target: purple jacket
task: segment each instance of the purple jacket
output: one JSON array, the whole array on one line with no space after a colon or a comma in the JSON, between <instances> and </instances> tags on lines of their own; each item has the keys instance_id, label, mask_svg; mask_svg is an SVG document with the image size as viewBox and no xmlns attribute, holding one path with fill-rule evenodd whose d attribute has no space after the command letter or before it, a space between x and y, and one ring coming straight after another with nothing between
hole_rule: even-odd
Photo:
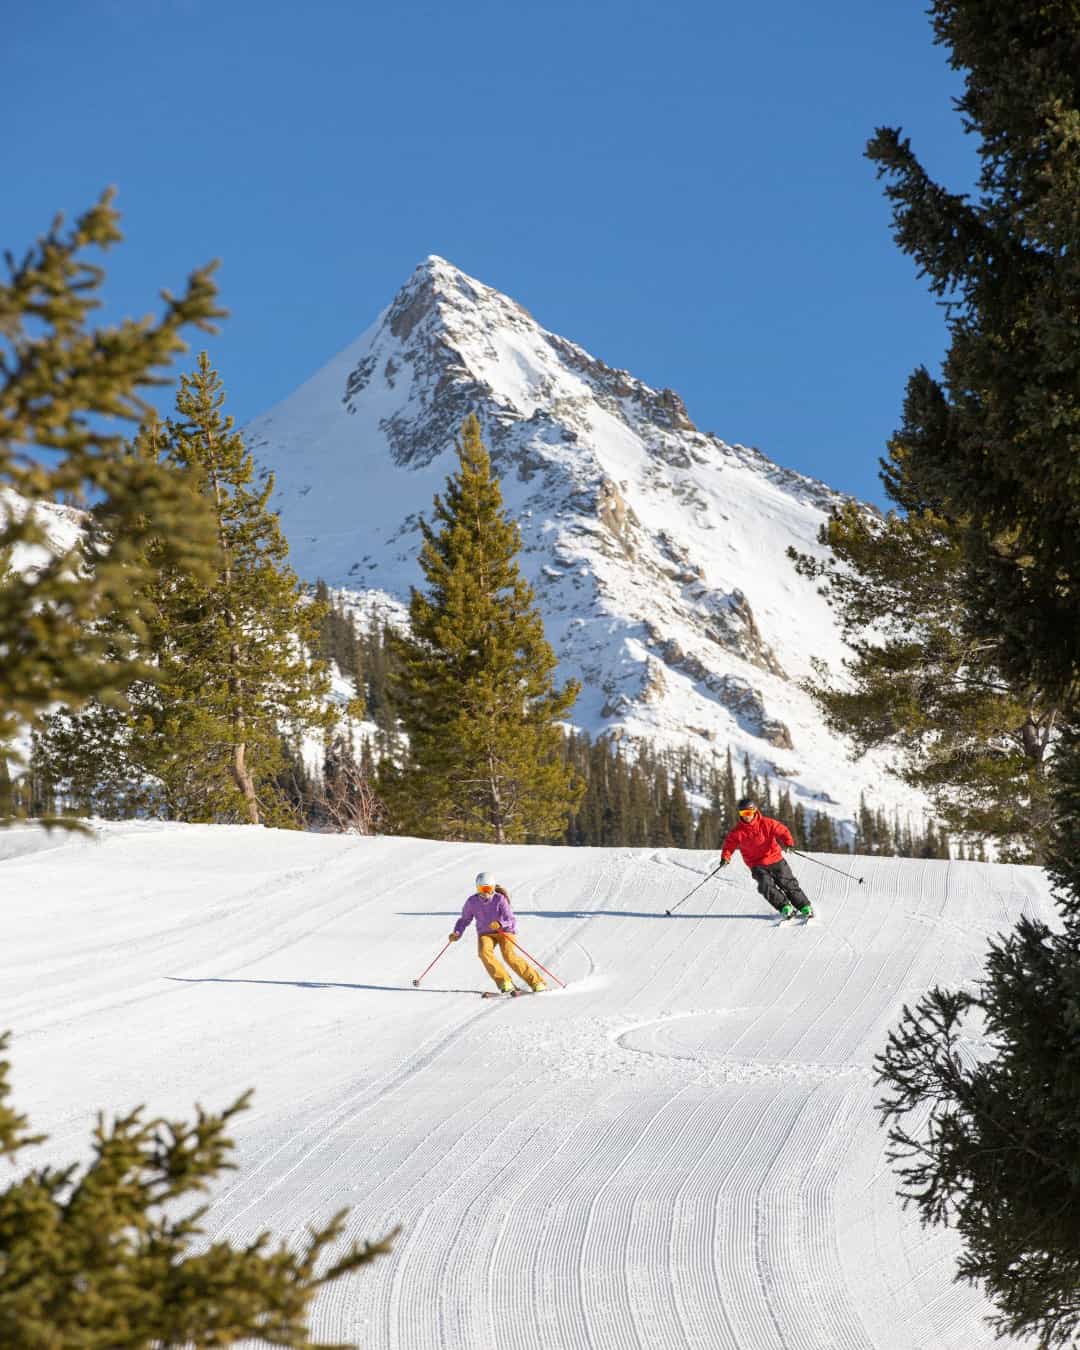
<instances>
[{"instance_id":1,"label":"purple jacket","mask_svg":"<svg viewBox=\"0 0 1080 1350\"><path fill-rule=\"evenodd\" d=\"M492 896L488 897L475 893L468 898L453 930L460 935L475 919L478 935L494 931L516 932L516 919L507 897L496 891ZM497 922L500 926L499 930L492 930L492 922Z\"/></svg>"}]
</instances>

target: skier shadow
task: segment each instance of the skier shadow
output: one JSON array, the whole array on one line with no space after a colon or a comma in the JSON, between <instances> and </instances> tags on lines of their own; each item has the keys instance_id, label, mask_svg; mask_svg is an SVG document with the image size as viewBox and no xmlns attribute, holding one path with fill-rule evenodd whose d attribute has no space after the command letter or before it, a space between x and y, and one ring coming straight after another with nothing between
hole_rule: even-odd
<instances>
[{"instance_id":1,"label":"skier shadow","mask_svg":"<svg viewBox=\"0 0 1080 1350\"><path fill-rule=\"evenodd\" d=\"M705 919L774 922L776 915L736 913L703 913L679 912L669 915L664 912L641 912L609 909L556 911L541 910L533 911L518 909L516 913L518 917L537 917L561 919L581 919L595 917L607 917L653 919ZM456 918L460 911L397 911L398 916L407 917L411 916Z\"/></svg>"},{"instance_id":2,"label":"skier shadow","mask_svg":"<svg viewBox=\"0 0 1080 1350\"><path fill-rule=\"evenodd\" d=\"M477 993L481 991L470 989L440 989L415 986L411 984L396 986L372 984L320 981L280 980L215 977L164 977L170 981L195 984L211 983L248 984L293 987L307 989L336 989L365 990L381 992L438 993L442 994L457 993Z\"/></svg>"}]
</instances>

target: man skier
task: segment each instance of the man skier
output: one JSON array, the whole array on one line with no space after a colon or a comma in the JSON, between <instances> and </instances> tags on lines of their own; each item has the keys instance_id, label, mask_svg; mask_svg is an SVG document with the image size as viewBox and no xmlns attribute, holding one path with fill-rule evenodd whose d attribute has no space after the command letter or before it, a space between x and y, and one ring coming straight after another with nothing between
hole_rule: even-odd
<instances>
[{"instance_id":1,"label":"man skier","mask_svg":"<svg viewBox=\"0 0 1080 1350\"><path fill-rule=\"evenodd\" d=\"M500 954L513 971L537 994L547 988L541 976L520 953L513 936L516 931L516 917L511 907L509 894L497 883L492 872L482 872L475 879L476 890L465 903L461 915L449 936L449 942L456 942L471 922L475 920L478 934L478 956L501 993L512 993L515 987L500 959Z\"/></svg>"},{"instance_id":2,"label":"man skier","mask_svg":"<svg viewBox=\"0 0 1080 1350\"><path fill-rule=\"evenodd\" d=\"M784 919L791 918L797 906L803 918L813 918L813 909L782 854L781 846L794 848L794 840L788 828L780 821L763 815L751 799L743 798L738 803L739 822L723 841L721 866L728 865L734 852L738 849L756 882L759 892Z\"/></svg>"}]
</instances>

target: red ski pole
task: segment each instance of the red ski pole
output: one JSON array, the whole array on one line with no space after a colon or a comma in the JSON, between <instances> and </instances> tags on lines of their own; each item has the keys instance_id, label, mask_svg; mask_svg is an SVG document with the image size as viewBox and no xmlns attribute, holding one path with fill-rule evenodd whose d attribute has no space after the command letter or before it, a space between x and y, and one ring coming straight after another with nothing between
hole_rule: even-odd
<instances>
[{"instance_id":1,"label":"red ski pole","mask_svg":"<svg viewBox=\"0 0 1080 1350\"><path fill-rule=\"evenodd\" d=\"M538 960L525 950L517 940L515 934L507 934L525 957L536 965L562 988L566 987L565 983L563 982L543 965Z\"/></svg>"},{"instance_id":2,"label":"red ski pole","mask_svg":"<svg viewBox=\"0 0 1080 1350\"><path fill-rule=\"evenodd\" d=\"M449 947L452 944L448 941L429 965L420 975L412 981L414 987L419 987L422 980L433 967Z\"/></svg>"}]
</instances>

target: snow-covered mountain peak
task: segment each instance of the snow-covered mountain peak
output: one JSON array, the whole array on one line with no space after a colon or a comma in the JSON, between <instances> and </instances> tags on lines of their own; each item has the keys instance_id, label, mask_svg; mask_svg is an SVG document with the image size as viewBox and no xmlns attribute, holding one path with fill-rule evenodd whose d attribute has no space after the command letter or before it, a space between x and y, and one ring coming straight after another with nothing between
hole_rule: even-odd
<instances>
[{"instance_id":1,"label":"snow-covered mountain peak","mask_svg":"<svg viewBox=\"0 0 1080 1350\"><path fill-rule=\"evenodd\" d=\"M470 276L443 257L432 253L419 263L392 303L391 310L407 305L410 299L421 293L431 296L450 313L457 308L467 309L488 303L498 308L500 302L513 306L513 302L499 292Z\"/></svg>"},{"instance_id":2,"label":"snow-covered mountain peak","mask_svg":"<svg viewBox=\"0 0 1080 1350\"><path fill-rule=\"evenodd\" d=\"M409 408L387 420L387 434L396 462L416 465L430 461L446 448L448 429L457 428L468 411L482 412L491 424L496 458L505 447L501 432L517 421L560 417L570 430L590 431L590 413L597 404L631 429L648 426L659 432L697 433L682 401L672 390L655 391L625 371L611 368L579 346L543 329L521 305L433 254L419 264L371 332L346 382L347 405L365 394L379 375L393 389L404 371L411 378Z\"/></svg>"},{"instance_id":3,"label":"snow-covered mountain peak","mask_svg":"<svg viewBox=\"0 0 1080 1350\"><path fill-rule=\"evenodd\" d=\"M694 746L707 753L746 752L759 771L781 776L812 805L850 819L861 788L881 788L873 804L921 810L922 801L895 783L882 784L882 762L870 760L855 774L800 686L816 656L837 668L845 653L834 618L815 587L798 576L785 555L789 545L814 553L825 513L844 498L826 485L777 465L757 451L698 430L675 391L654 388L543 327L517 302L433 254L420 263L372 326L294 394L248 427L249 442L263 465L276 473L277 504L299 573L349 591L360 608L400 604L418 581L419 519L455 464L453 445L466 414L477 413L510 510L522 528L522 565L538 597L562 671L584 683L573 721L590 731Z\"/></svg>"}]
</instances>

